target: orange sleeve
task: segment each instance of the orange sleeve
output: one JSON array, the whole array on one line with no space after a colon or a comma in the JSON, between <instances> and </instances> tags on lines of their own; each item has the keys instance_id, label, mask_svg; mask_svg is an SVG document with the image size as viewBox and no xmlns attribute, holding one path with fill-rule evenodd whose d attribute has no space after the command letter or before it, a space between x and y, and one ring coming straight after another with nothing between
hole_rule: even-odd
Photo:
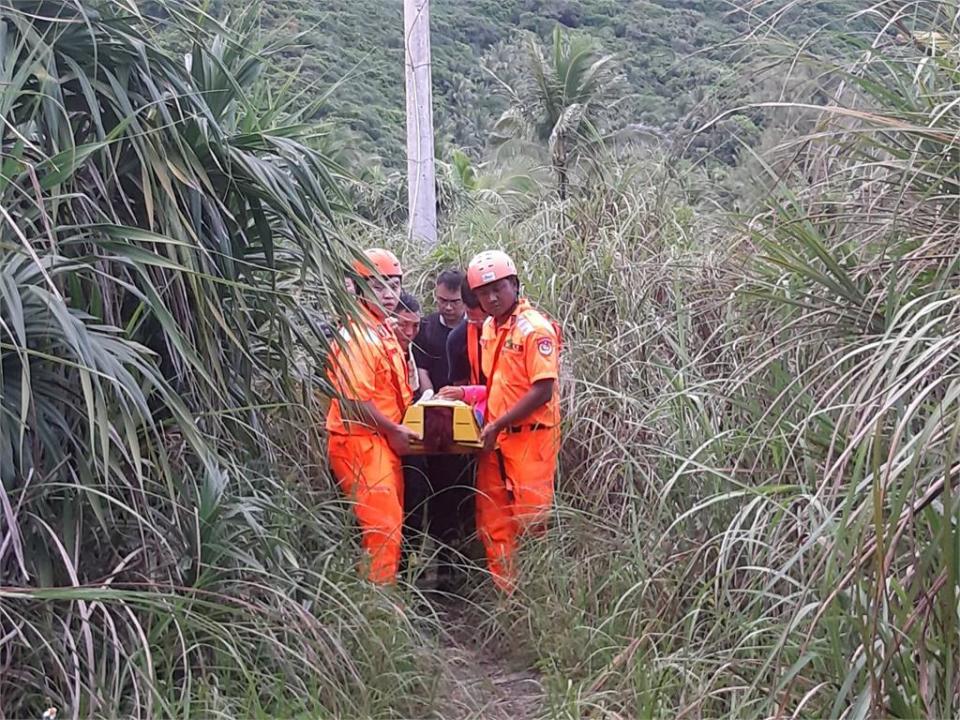
<instances>
[{"instance_id":1,"label":"orange sleeve","mask_svg":"<svg viewBox=\"0 0 960 720\"><path fill-rule=\"evenodd\" d=\"M527 336L524 349L526 372L531 383L546 379L558 379L558 343L555 334L549 330L537 330Z\"/></svg>"},{"instance_id":2,"label":"orange sleeve","mask_svg":"<svg viewBox=\"0 0 960 720\"><path fill-rule=\"evenodd\" d=\"M347 399L359 402L372 401L376 394L375 382L376 374L376 355L368 345L354 336L348 341L341 341L333 352L330 373L331 380L341 396Z\"/></svg>"}]
</instances>

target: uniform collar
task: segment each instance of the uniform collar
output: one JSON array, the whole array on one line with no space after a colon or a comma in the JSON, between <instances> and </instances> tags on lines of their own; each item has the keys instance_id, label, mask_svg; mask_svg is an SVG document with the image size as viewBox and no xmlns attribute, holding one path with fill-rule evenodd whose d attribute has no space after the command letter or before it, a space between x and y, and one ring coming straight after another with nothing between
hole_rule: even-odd
<instances>
[{"instance_id":1,"label":"uniform collar","mask_svg":"<svg viewBox=\"0 0 960 720\"><path fill-rule=\"evenodd\" d=\"M515 321L517 316L531 307L528 300L522 297L517 299L518 300L513 310L508 318L502 324L498 324L495 318L491 318L495 328L511 327Z\"/></svg>"},{"instance_id":2,"label":"uniform collar","mask_svg":"<svg viewBox=\"0 0 960 720\"><path fill-rule=\"evenodd\" d=\"M397 343L399 348L399 342L393 329L387 322L387 318L381 315L373 308L365 303L360 303L359 324L382 341Z\"/></svg>"},{"instance_id":3,"label":"uniform collar","mask_svg":"<svg viewBox=\"0 0 960 720\"><path fill-rule=\"evenodd\" d=\"M381 325L384 322L385 318L376 313L374 309L364 302L360 302L361 317L362 321L369 326L374 327Z\"/></svg>"}]
</instances>

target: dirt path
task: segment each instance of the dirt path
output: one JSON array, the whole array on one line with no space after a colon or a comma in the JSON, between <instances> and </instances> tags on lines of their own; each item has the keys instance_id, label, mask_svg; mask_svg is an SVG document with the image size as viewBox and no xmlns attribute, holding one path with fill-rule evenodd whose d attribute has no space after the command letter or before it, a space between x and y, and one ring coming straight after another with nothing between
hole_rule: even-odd
<instances>
[{"instance_id":1,"label":"dirt path","mask_svg":"<svg viewBox=\"0 0 960 720\"><path fill-rule=\"evenodd\" d=\"M534 720L542 716L543 690L538 674L532 670L512 668L509 660L503 658L492 643L483 643L476 620L461 602L446 602L437 610L445 631L441 639L442 659L448 692L442 716L445 720Z\"/></svg>"}]
</instances>

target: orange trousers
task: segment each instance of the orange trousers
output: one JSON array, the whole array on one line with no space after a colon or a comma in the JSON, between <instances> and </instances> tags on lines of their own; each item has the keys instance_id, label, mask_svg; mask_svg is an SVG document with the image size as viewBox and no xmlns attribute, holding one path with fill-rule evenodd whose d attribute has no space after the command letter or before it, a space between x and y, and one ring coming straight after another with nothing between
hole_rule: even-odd
<instances>
[{"instance_id":1,"label":"orange trousers","mask_svg":"<svg viewBox=\"0 0 960 720\"><path fill-rule=\"evenodd\" d=\"M328 441L328 453L331 470L342 490L354 502L354 510L361 529L361 543L369 560L368 580L385 585L396 581L401 554L403 511L403 478L401 460L389 446L384 438L378 435L345 435L331 434Z\"/></svg>"},{"instance_id":2,"label":"orange trousers","mask_svg":"<svg viewBox=\"0 0 960 720\"><path fill-rule=\"evenodd\" d=\"M502 457L502 466L497 452L481 453L478 460L476 510L477 530L485 549L488 567L497 586L508 593L513 591L516 581L515 556L518 539L524 533L535 533L545 529L554 494L554 477L559 447L559 431L555 427L501 434L499 452Z\"/></svg>"}]
</instances>

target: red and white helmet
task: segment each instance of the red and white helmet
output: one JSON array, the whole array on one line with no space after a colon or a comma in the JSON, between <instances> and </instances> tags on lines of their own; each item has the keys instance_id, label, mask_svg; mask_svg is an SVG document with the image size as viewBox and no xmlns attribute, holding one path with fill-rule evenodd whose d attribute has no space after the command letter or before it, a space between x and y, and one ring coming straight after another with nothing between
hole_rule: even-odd
<instances>
[{"instance_id":1,"label":"red and white helmet","mask_svg":"<svg viewBox=\"0 0 960 720\"><path fill-rule=\"evenodd\" d=\"M504 278L518 275L515 263L505 252L498 250L489 250L477 254L470 262L467 269L467 278L470 288L474 290L482 286Z\"/></svg>"},{"instance_id":2,"label":"red and white helmet","mask_svg":"<svg viewBox=\"0 0 960 720\"><path fill-rule=\"evenodd\" d=\"M371 248L364 251L368 261L378 275L385 277L402 277L403 274L400 262L396 256L391 251L381 248ZM375 274L368 265L360 261L354 261L354 269L360 277L370 278Z\"/></svg>"}]
</instances>

